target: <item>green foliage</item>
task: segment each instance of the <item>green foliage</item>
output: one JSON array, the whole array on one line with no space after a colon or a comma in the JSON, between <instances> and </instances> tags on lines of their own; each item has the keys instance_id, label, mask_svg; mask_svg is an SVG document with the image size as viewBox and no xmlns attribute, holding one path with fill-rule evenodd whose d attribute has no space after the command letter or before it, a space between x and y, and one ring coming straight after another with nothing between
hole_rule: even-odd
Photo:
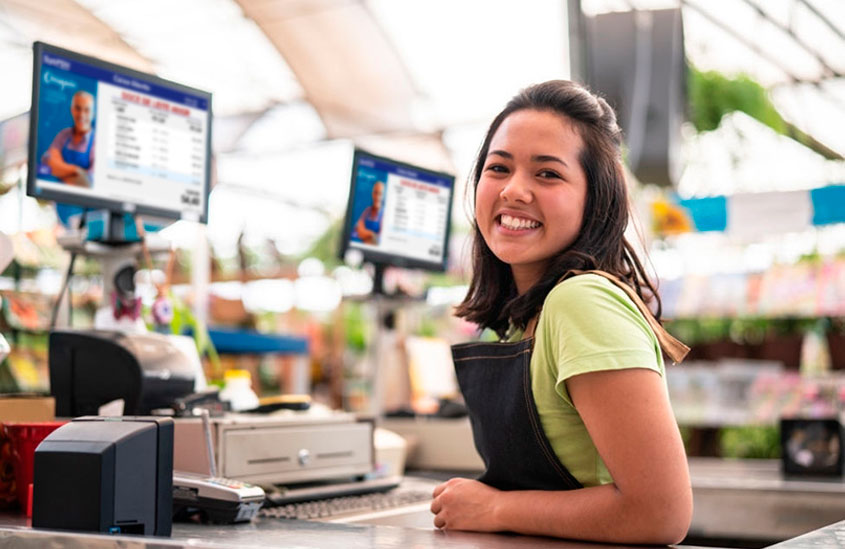
<instances>
[{"instance_id":1,"label":"green foliage","mask_svg":"<svg viewBox=\"0 0 845 549\"><path fill-rule=\"evenodd\" d=\"M759 344L763 342L770 328L771 320L764 318L738 318L731 321L730 328L730 339L738 343Z\"/></svg>"},{"instance_id":2,"label":"green foliage","mask_svg":"<svg viewBox=\"0 0 845 549\"><path fill-rule=\"evenodd\" d=\"M726 427L721 430L720 447L722 457L731 458L766 459L775 459L780 457L780 433L778 428L773 426L744 426L740 427Z\"/></svg>"},{"instance_id":3,"label":"green foliage","mask_svg":"<svg viewBox=\"0 0 845 549\"><path fill-rule=\"evenodd\" d=\"M787 135L787 125L770 100L766 91L761 85L744 74L732 79L714 71L702 72L690 66L689 75L689 95L691 110L691 120L699 132L711 131L718 127L724 115L734 111L740 111L745 113L783 135Z\"/></svg>"},{"instance_id":4,"label":"green foliage","mask_svg":"<svg viewBox=\"0 0 845 549\"><path fill-rule=\"evenodd\" d=\"M301 258L314 257L322 261L328 269L341 263L338 255L340 242L342 234L342 229L343 219L335 221L312 245L305 253L301 255Z\"/></svg>"},{"instance_id":5,"label":"green foliage","mask_svg":"<svg viewBox=\"0 0 845 549\"><path fill-rule=\"evenodd\" d=\"M685 318L665 322L665 327L671 334L680 339L689 345L725 340L729 338L730 332L731 320L722 318Z\"/></svg>"},{"instance_id":6,"label":"green foliage","mask_svg":"<svg viewBox=\"0 0 845 549\"><path fill-rule=\"evenodd\" d=\"M366 348L367 338L367 322L365 318L362 304L358 303L347 303L344 308L343 315L347 346L357 350L362 351Z\"/></svg>"},{"instance_id":7,"label":"green foliage","mask_svg":"<svg viewBox=\"0 0 845 549\"><path fill-rule=\"evenodd\" d=\"M416 335L423 337L437 337L439 331L436 323L434 319L428 316L424 316L420 321L419 327L416 331Z\"/></svg>"},{"instance_id":8,"label":"green foliage","mask_svg":"<svg viewBox=\"0 0 845 549\"><path fill-rule=\"evenodd\" d=\"M192 334L197 350L200 356L207 355L212 367L213 373L212 377L222 379L223 373L219 357L212 342L206 325L198 320L188 306L171 295L170 297L173 308L173 319L171 323L171 333L178 335L190 330Z\"/></svg>"},{"instance_id":9,"label":"green foliage","mask_svg":"<svg viewBox=\"0 0 845 549\"><path fill-rule=\"evenodd\" d=\"M664 323L665 329L689 345L695 345L729 340L741 344L759 344L767 337L775 337L791 335L802 335L813 329L819 330L819 318L781 317L773 318L757 317L740 317L736 318L688 318L671 320Z\"/></svg>"}]
</instances>

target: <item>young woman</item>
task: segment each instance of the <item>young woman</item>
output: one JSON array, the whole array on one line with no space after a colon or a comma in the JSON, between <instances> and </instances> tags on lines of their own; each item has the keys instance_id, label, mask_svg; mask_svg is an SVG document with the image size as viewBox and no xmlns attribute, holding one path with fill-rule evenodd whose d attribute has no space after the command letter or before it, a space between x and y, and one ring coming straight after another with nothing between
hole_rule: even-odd
<instances>
[{"instance_id":1,"label":"young woman","mask_svg":"<svg viewBox=\"0 0 845 549\"><path fill-rule=\"evenodd\" d=\"M497 332L503 342L462 344L452 348L458 379L470 413L475 444L487 468L479 480L454 478L436 487L431 508L437 528L511 532L618 543L675 544L685 537L691 518L692 498L686 456L668 399L662 351L678 362L689 349L666 333L643 302L654 301L659 319L660 301L631 245L623 237L630 213L620 152L621 136L613 111L606 102L572 81L551 81L528 88L514 98L491 124L476 162L473 276L467 297L456 314Z\"/></svg>"}]
</instances>

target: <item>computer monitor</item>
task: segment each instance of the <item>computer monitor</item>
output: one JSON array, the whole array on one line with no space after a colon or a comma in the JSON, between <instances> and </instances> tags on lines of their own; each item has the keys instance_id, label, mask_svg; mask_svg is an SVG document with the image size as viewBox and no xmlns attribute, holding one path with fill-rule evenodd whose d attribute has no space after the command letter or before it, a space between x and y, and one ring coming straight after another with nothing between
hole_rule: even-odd
<instances>
[{"instance_id":1,"label":"computer monitor","mask_svg":"<svg viewBox=\"0 0 845 549\"><path fill-rule=\"evenodd\" d=\"M373 263L376 267L393 266L440 271L445 271L447 263L454 176L356 150L354 154L350 189L340 253L343 258L350 249L362 252L363 260Z\"/></svg>"},{"instance_id":2,"label":"computer monitor","mask_svg":"<svg viewBox=\"0 0 845 549\"><path fill-rule=\"evenodd\" d=\"M211 130L211 94L133 70L36 41L34 49L33 92L31 105L27 195L93 209L143 214L158 218L206 221L208 206Z\"/></svg>"}]
</instances>

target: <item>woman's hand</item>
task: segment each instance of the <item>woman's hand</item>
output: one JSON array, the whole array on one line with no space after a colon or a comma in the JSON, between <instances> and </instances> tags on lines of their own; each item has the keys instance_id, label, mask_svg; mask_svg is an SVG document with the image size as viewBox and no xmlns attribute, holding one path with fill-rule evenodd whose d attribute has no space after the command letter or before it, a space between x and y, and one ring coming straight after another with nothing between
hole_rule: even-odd
<instances>
[{"instance_id":1,"label":"woman's hand","mask_svg":"<svg viewBox=\"0 0 845 549\"><path fill-rule=\"evenodd\" d=\"M503 530L497 519L496 507L502 493L498 490L478 481L462 478L453 478L436 487L433 493L434 500L431 505L431 511L435 514L434 525L438 528L445 529L483 531L493 532Z\"/></svg>"}]
</instances>

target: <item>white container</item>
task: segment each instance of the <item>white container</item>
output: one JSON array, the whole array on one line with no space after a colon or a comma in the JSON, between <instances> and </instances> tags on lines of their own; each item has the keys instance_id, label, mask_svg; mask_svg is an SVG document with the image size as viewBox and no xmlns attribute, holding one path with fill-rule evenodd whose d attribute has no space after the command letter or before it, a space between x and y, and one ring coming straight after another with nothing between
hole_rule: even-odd
<instances>
[{"instance_id":1,"label":"white container","mask_svg":"<svg viewBox=\"0 0 845 549\"><path fill-rule=\"evenodd\" d=\"M226 370L224 374L224 388L220 391L219 396L220 400L230 402L231 411L241 411L253 409L259 406L259 401L258 397L251 387L251 376L249 371L245 370Z\"/></svg>"}]
</instances>

